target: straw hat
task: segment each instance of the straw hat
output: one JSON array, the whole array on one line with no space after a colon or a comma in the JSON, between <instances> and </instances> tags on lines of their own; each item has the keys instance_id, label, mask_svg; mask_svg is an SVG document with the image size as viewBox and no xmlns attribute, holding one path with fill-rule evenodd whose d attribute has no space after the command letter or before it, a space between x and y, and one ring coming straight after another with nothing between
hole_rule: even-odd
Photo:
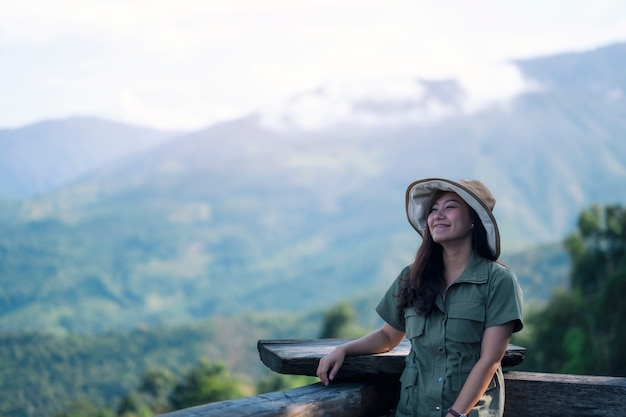
<instances>
[{"instance_id":1,"label":"straw hat","mask_svg":"<svg viewBox=\"0 0 626 417\"><path fill-rule=\"evenodd\" d=\"M409 222L421 236L427 226L428 206L435 192L440 191L453 192L460 196L466 203L476 211L487 232L488 244L491 252L497 260L500 254L500 237L496 220L492 212L495 205L495 198L483 183L477 180L461 180L457 182L439 178L429 178L416 181L409 185L406 192L406 211Z\"/></svg>"}]
</instances>

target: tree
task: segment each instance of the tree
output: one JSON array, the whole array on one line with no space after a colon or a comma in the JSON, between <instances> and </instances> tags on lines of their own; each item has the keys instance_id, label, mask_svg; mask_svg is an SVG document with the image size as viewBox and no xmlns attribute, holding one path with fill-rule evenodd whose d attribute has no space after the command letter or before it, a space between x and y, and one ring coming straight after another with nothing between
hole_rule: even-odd
<instances>
[{"instance_id":1,"label":"tree","mask_svg":"<svg viewBox=\"0 0 626 417\"><path fill-rule=\"evenodd\" d=\"M325 313L320 338L354 338L359 337L367 332L355 323L356 313L352 305L347 302L341 302Z\"/></svg>"},{"instance_id":2,"label":"tree","mask_svg":"<svg viewBox=\"0 0 626 417\"><path fill-rule=\"evenodd\" d=\"M118 416L123 417L149 417L153 415L147 404L147 401L141 393L134 391L128 391L122 398L119 403L116 411Z\"/></svg>"},{"instance_id":3,"label":"tree","mask_svg":"<svg viewBox=\"0 0 626 417\"><path fill-rule=\"evenodd\" d=\"M213 402L242 397L243 395L237 383L228 373L223 363L211 363L206 360L202 359L199 364L188 373L183 379L183 381L176 385L172 393L170 401L175 410Z\"/></svg>"},{"instance_id":4,"label":"tree","mask_svg":"<svg viewBox=\"0 0 626 417\"><path fill-rule=\"evenodd\" d=\"M176 380L173 374L168 369L162 368L148 368L143 374L139 390L157 398L165 397L168 392L174 387Z\"/></svg>"},{"instance_id":5,"label":"tree","mask_svg":"<svg viewBox=\"0 0 626 417\"><path fill-rule=\"evenodd\" d=\"M626 316L626 307L622 300L626 290L626 209L618 205L602 207L596 204L580 214L576 230L564 240L564 245L571 258L570 288L567 292L556 294L544 309L527 320L534 330L534 338L529 347L530 363L540 371L570 373L626 376L626 360L623 356L626 346L626 334L621 330Z\"/></svg>"},{"instance_id":6,"label":"tree","mask_svg":"<svg viewBox=\"0 0 626 417\"><path fill-rule=\"evenodd\" d=\"M139 391L148 397L146 401L153 412L157 414L161 414L170 410L169 397L176 384L176 378L168 369L162 368L150 368L143 372L141 383L140 382Z\"/></svg>"}]
</instances>

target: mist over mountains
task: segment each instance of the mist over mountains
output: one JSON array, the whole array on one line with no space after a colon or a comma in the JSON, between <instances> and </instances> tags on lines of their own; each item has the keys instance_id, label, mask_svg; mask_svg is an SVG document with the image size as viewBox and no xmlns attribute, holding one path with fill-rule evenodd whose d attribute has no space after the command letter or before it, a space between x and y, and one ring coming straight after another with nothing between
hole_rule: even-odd
<instances>
[{"instance_id":1,"label":"mist over mountains","mask_svg":"<svg viewBox=\"0 0 626 417\"><path fill-rule=\"evenodd\" d=\"M15 199L30 197L48 192L73 181L92 170L139 152L145 151L175 136L175 132L163 132L145 128L136 127L94 118L77 117L73 119L46 121L30 125L20 129L0 130L0 197Z\"/></svg>"},{"instance_id":2,"label":"mist over mountains","mask_svg":"<svg viewBox=\"0 0 626 417\"><path fill-rule=\"evenodd\" d=\"M422 177L478 178L491 188L497 199L495 211L503 238L503 259L520 250L558 242L574 228L578 214L589 205L626 202L626 95L626 43L598 49L512 62L532 87L509 99L467 112L468 94L456 80L414 80L415 93L340 101L345 116L329 124L295 118L295 106L304 111L329 105L329 90L322 88L293 99L294 107L269 119L263 112L184 134L154 131L88 118L53 121L0 133L0 275L2 291L0 302L0 329L55 328L86 330L268 310L298 311L326 306L345 298L386 287L404 265L409 263L420 240L405 220L404 195L407 184ZM518 272L531 297L539 297L540 282Z\"/></svg>"}]
</instances>

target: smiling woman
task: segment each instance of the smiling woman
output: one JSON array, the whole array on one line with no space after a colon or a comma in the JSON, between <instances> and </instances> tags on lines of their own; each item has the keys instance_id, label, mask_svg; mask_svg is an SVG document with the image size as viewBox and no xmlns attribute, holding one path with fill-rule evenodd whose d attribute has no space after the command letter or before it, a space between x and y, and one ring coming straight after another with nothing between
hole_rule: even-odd
<instances>
[{"instance_id":1,"label":"smiling woman","mask_svg":"<svg viewBox=\"0 0 626 417\"><path fill-rule=\"evenodd\" d=\"M508 267L496 262L500 252L500 239L496 221L492 213L496 199L480 181L454 181L438 178L428 178L410 184L406 193L406 208L408 220L423 238L413 264L405 268L387 291L376 309L384 322L381 328L360 339L340 345L319 361L317 375L326 386L335 378L346 356L386 352L396 347L405 337L409 339L411 346L402 375L400 396L395 415L399 417L418 416L463 417L471 412L473 416L502 416L504 408L504 381L501 364L512 333L522 329L522 295L516 276Z\"/></svg>"}]
</instances>

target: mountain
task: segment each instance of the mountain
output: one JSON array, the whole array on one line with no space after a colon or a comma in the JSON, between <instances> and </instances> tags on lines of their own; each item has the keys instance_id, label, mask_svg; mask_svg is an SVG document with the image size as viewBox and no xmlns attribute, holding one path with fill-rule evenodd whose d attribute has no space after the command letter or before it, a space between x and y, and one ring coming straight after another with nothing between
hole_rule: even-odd
<instances>
[{"instance_id":1,"label":"mountain","mask_svg":"<svg viewBox=\"0 0 626 417\"><path fill-rule=\"evenodd\" d=\"M17 129L0 130L0 198L24 198L47 192L66 184L95 169L139 152L147 151L178 133L157 131L89 117L75 117L63 120L45 121Z\"/></svg>"},{"instance_id":2,"label":"mountain","mask_svg":"<svg viewBox=\"0 0 626 417\"><path fill-rule=\"evenodd\" d=\"M362 294L381 292L411 259L420 240L407 223L404 208L404 192L409 182L422 177L480 178L497 196L495 213L503 236L503 260L517 271L529 302L545 300L554 287L566 284L568 260L559 242L574 229L578 214L592 204L625 203L626 147L622 132L626 131L625 78L619 71L626 56L626 43L593 50L512 62L532 87L507 100L472 108L470 95L459 80L412 80L415 96L355 97L340 102L335 91L323 88L294 98L286 109L269 116L261 113L178 136L148 150L94 169L68 185L42 196L0 204L0 330L65 329L87 331L264 311L308 311ZM329 109L334 105L342 111L322 118L301 109Z\"/></svg>"}]
</instances>

